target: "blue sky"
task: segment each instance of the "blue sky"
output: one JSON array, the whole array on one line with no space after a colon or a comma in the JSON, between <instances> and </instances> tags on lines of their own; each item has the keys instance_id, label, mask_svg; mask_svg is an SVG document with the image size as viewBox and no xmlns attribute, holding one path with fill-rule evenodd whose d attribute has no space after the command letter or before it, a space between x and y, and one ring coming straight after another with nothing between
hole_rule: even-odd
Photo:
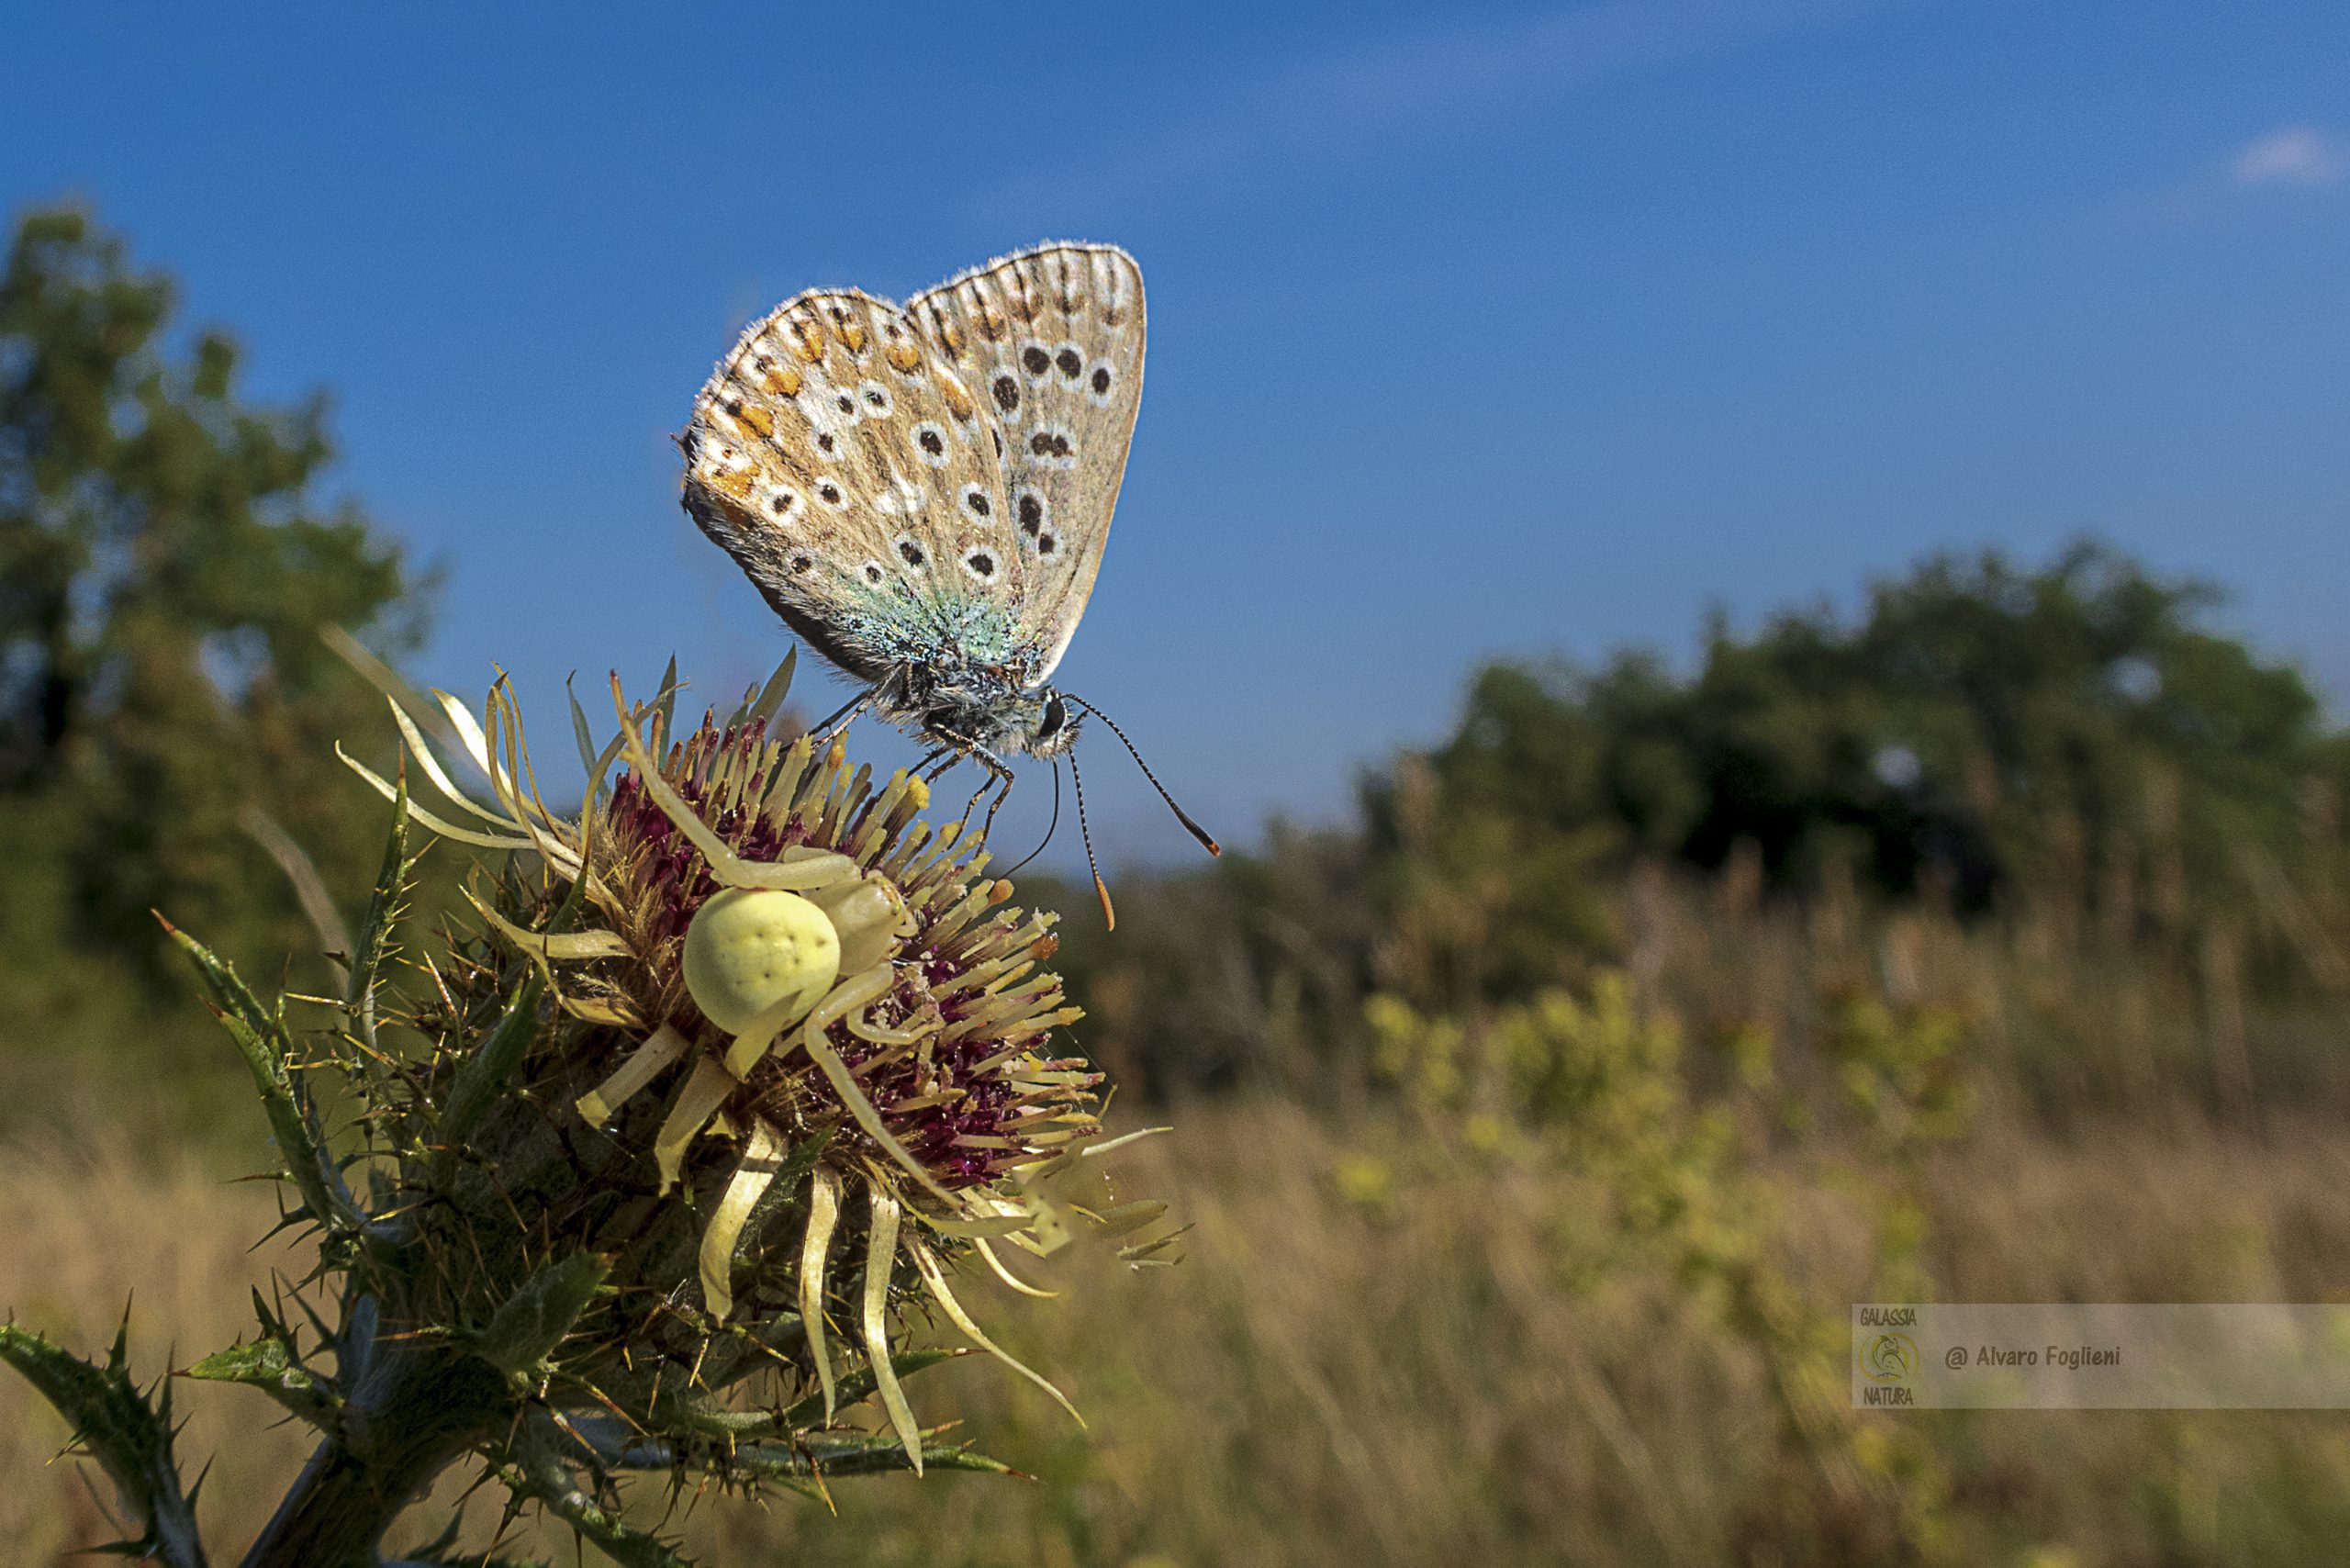
<instances>
[{"instance_id":1,"label":"blue sky","mask_svg":"<svg viewBox=\"0 0 2350 1568\"><path fill-rule=\"evenodd\" d=\"M190 315L243 338L256 393L334 392L341 487L450 575L422 676L476 692L496 661L524 684L545 753L567 754L560 682L614 667L647 685L673 648L704 698L730 696L788 646L756 595L681 516L671 431L742 321L803 286L851 283L901 297L978 260L1051 236L1117 240L1141 258L1152 296L1150 376L1116 533L1064 682L1116 714L1198 815L1244 843L1268 814L1337 815L1358 766L1442 732L1476 659L1651 644L1685 655L1710 604L1746 622L1775 605L1854 593L1928 549L1998 543L2037 556L2083 528L2236 591L2228 622L2350 693L2350 9L2338 4L1796 0L1419 6L1363 4L1155 7L237 6L232 14L94 4L23 10L0 41L0 203L82 198L183 282ZM1173 857L1188 846L1104 739L1088 749L1096 831L1111 859ZM1013 811L1038 824L1050 788L1033 781Z\"/></svg>"}]
</instances>

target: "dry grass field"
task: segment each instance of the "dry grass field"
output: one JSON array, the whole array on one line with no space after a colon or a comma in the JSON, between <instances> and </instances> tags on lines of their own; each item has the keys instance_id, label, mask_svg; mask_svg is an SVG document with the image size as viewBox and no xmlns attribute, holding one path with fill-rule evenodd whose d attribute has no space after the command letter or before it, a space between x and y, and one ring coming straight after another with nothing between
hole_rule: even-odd
<instances>
[{"instance_id":1,"label":"dry grass field","mask_svg":"<svg viewBox=\"0 0 2350 1568\"><path fill-rule=\"evenodd\" d=\"M1404 1078L1347 1113L1261 1098L1178 1107L1176 1134L1138 1146L1127 1179L1196 1222L1181 1266L1136 1276L1097 1260L1058 1270L1059 1302L982 1295L1008 1346L1069 1388L1092 1424L1081 1433L1043 1398L979 1359L924 1375L916 1400L1035 1479L896 1478L841 1486L837 1517L812 1501L681 1500L677 1518L711 1563L1253 1565L1553 1562L1588 1564L1957 1562L2059 1568L2341 1562L2350 1533L2350 1422L2332 1414L1973 1412L1863 1417L1844 1399L1845 1305L1893 1287L1969 1300L2327 1300L2350 1287L2350 1143L2337 1110L2339 1014L2263 1021L2190 1002L2204 980L2153 962L2095 963L2045 931L1973 931L1915 917L1719 915L1718 890L1669 906L1633 964L1647 1015L1677 1019L1677 1054L1596 1028L1598 1082L1561 1115L1489 1098L1472 1113ZM297 1255L253 1242L275 1217L271 1192L151 1148L59 1135L0 1152L10 1243L0 1254L0 1297L23 1321L80 1342L132 1300L131 1354L148 1375L229 1341L246 1327L246 1293ZM52 1462L63 1428L14 1380L0 1382L0 1537L10 1562L55 1563L107 1534L99 1495L73 1462ZM214 1462L201 1507L221 1549L248 1539L308 1445L249 1390L180 1383L184 1454ZM1963 1092L1929 1137L1920 1063ZM571 1554L524 1523L502 1550ZM486 1548L497 1519L480 1501L467 1539Z\"/></svg>"}]
</instances>

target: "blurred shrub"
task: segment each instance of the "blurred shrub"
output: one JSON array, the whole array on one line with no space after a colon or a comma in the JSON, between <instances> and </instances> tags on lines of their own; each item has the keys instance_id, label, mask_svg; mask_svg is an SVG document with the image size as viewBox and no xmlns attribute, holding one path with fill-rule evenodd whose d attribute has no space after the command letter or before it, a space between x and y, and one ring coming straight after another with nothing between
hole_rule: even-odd
<instances>
[{"instance_id":1,"label":"blurred shrub","mask_svg":"<svg viewBox=\"0 0 2350 1568\"><path fill-rule=\"evenodd\" d=\"M1826 608L1783 612L1744 639L1716 620L1695 677L1676 679L1652 654L1627 653L1594 674L1564 665L1493 664L1475 677L1461 725L1427 757L1448 822L1495 817L1516 823L1535 880L1549 876L1542 846L1582 837L1717 869L1749 845L1774 884L1801 887L1841 862L1887 893L1928 891L1975 911L2040 883L2156 892L2149 914L2235 879L2245 844L2289 856L2300 849L2312 790L2339 790L2344 753L2302 677L2202 624L2219 593L2206 583L2166 581L2112 548L2084 541L2034 571L1993 550L1969 559L1942 554L1870 589L1865 613L1851 622ZM1399 818L1396 784L1372 788L1376 820Z\"/></svg>"}]
</instances>

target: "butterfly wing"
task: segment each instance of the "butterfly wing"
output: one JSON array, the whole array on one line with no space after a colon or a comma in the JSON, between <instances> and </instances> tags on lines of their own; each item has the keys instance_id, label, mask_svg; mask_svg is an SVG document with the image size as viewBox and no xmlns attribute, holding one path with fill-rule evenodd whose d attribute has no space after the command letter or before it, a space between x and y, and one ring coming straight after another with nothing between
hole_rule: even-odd
<instances>
[{"instance_id":1,"label":"butterfly wing","mask_svg":"<svg viewBox=\"0 0 2350 1568\"><path fill-rule=\"evenodd\" d=\"M1026 562L1014 544L998 447L1002 438L968 385L895 306L854 291L810 291L750 327L699 394L683 443L687 457L684 505L698 525L737 561L788 624L838 666L867 682L967 644L984 657L989 642L1003 643L1026 598Z\"/></svg>"},{"instance_id":2,"label":"butterfly wing","mask_svg":"<svg viewBox=\"0 0 2350 1568\"><path fill-rule=\"evenodd\" d=\"M1135 260L1114 245L1049 244L990 263L920 295L905 307L905 315L997 423L1004 446L1002 466L1012 511L1013 554L1024 573L1017 611L1021 644L1035 651L1027 679L1039 684L1059 662L1076 631L1101 563L1139 407L1146 333L1143 284Z\"/></svg>"}]
</instances>

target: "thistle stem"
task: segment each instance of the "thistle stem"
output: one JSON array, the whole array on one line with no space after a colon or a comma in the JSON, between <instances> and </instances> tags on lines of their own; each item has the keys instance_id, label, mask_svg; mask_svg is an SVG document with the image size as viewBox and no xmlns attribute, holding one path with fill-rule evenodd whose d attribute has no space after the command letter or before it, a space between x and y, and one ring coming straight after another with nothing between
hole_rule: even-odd
<instances>
[{"instance_id":1,"label":"thistle stem","mask_svg":"<svg viewBox=\"0 0 2350 1568\"><path fill-rule=\"evenodd\" d=\"M386 1318L384 1331L368 1337L359 1351L363 1369L333 1434L323 1441L243 1560L243 1568L375 1568L383 1538L396 1518L422 1495L441 1472L476 1443L498 1431L510 1406L510 1396L496 1372L482 1361L438 1344L400 1337ZM373 1315L352 1314L361 1323Z\"/></svg>"}]
</instances>

